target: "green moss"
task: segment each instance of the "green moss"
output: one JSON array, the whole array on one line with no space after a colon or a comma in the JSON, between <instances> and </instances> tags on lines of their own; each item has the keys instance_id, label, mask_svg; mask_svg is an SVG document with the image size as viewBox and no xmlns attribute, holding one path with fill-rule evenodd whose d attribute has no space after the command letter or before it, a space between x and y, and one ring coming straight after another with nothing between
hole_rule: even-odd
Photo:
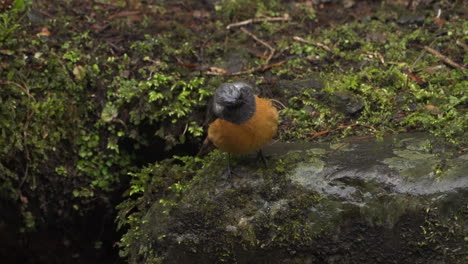
<instances>
[{"instance_id":1,"label":"green moss","mask_svg":"<svg viewBox=\"0 0 468 264\"><path fill-rule=\"evenodd\" d=\"M130 53L116 56L114 51L110 52L109 47L105 40L96 38L87 31L70 30L72 17L62 14L49 21L47 26L53 35L53 39L28 32L30 25L15 10L0 14L4 29L0 36L0 46L4 55L0 61L2 85L0 124L0 163L2 196L17 204L21 203L20 188L30 198L40 196L42 200L55 204L54 199L61 199L62 190L47 192L39 191L48 188L49 181L58 182L65 181L67 191L74 194L68 202L76 206L65 206L68 214L73 214L72 210L82 210L89 207L89 199L105 199L108 193L120 188L121 181L127 177L127 172L134 168L137 158L135 152L155 141L155 137L161 137L163 148L160 152L168 151L175 145L200 140L203 132L202 125L206 103L214 86L205 86L205 78L188 75L172 62L174 56L184 57L194 56L188 40L178 49L171 43L183 37L190 31L181 27L169 34L155 38L147 36L145 40L132 40L124 44ZM27 218L27 223L47 217L47 212L39 212ZM142 131L157 126L156 131ZM63 188L60 184L49 188Z\"/></svg>"},{"instance_id":2,"label":"green moss","mask_svg":"<svg viewBox=\"0 0 468 264\"><path fill-rule=\"evenodd\" d=\"M459 88L467 86L466 81L462 76L464 72L442 66L441 70L427 71L435 64L440 62L438 58L427 53L421 46L425 45L446 51L456 56L462 53L461 47L445 44L454 39L466 38L463 29L467 21L456 21L446 24L449 33L438 36L425 26L416 29L405 27L390 20L398 17L397 13L378 13L377 19L366 19L336 26L330 29L320 30L309 36L303 36L310 44L283 39L278 46L285 46L293 57L280 67L271 70L282 78L309 78L320 72L320 77L326 84L325 91L334 94L341 92L349 92L359 97L365 105L355 120L342 116L330 106L329 101L317 100L316 94L309 89L302 90L304 94L289 98L288 108L282 112L287 122L288 129L283 135L283 139L306 138L311 132L329 130L346 122L364 124L351 130L333 131L342 135L366 133L381 134L417 128L428 130L437 135L441 135L460 145L466 144L465 136L467 116L465 107L466 97ZM408 77L408 72L421 77L422 82L418 83ZM438 109L435 113L429 110L433 105ZM325 44L331 51L321 48L320 44ZM375 130L368 131L367 126L373 126ZM294 99L304 104L294 103Z\"/></svg>"},{"instance_id":3,"label":"green moss","mask_svg":"<svg viewBox=\"0 0 468 264\"><path fill-rule=\"evenodd\" d=\"M124 227L127 231L120 241L119 245L121 249L120 255L127 258L129 253L137 245L142 245L152 239L150 230L141 230L148 224L151 226L157 221L172 213L172 209L177 206L182 196L186 191L191 189L190 179L194 176L196 170L200 169L201 160L190 157L176 157L173 159L167 159L163 161L144 168L135 173L130 173L131 179L130 186L125 195L128 198L117 207L120 213L117 218L119 230ZM160 250L153 251L153 248L141 248L139 250L141 255L145 257L149 262L152 258L157 264L159 258L156 254L161 254ZM157 240L164 240L166 234L162 233L157 233ZM153 200L158 202L151 207ZM150 212L149 217L145 216L148 210ZM164 222L160 222L161 228L164 226Z\"/></svg>"},{"instance_id":4,"label":"green moss","mask_svg":"<svg viewBox=\"0 0 468 264\"><path fill-rule=\"evenodd\" d=\"M248 19L255 17L278 15L281 8L277 0L270 0L260 1L254 2L246 0L237 0L235 1L223 0L216 3L215 8L218 13L221 14L224 19L230 21L235 22Z\"/></svg>"},{"instance_id":5,"label":"green moss","mask_svg":"<svg viewBox=\"0 0 468 264\"><path fill-rule=\"evenodd\" d=\"M450 206L444 205L445 211L441 211L438 207L433 207L425 209L425 220L419 231L422 235L422 239L416 242L419 247L424 248L429 247L433 249L447 260L453 261L453 263L465 263L468 259L468 254L466 248L462 244L466 244L468 233L466 229L467 219L467 211L468 207L451 208ZM462 200L464 199L459 197L457 198Z\"/></svg>"},{"instance_id":6,"label":"green moss","mask_svg":"<svg viewBox=\"0 0 468 264\"><path fill-rule=\"evenodd\" d=\"M315 213L308 209L321 203L322 197L313 192L307 192L297 196L299 190L291 192L286 175L297 161L305 157L299 153L291 153L280 160L271 160L276 167L269 169L258 169L256 175L250 175L262 188L251 186L252 182L244 180L242 165L250 167L250 163L243 158L234 159L231 165L236 169L234 178L227 181L222 175L225 165L225 155L215 150L200 161L189 157L180 157L175 160L166 160L146 168L137 173L133 173L128 199L119 206L119 226L126 226L128 231L120 242L123 256L135 256L136 247L140 256L144 256L145 261L154 259L158 263L169 257L165 249L175 237L181 247L189 251L200 249L199 245L206 238L208 243L201 254L211 254L210 258L219 262L232 261L232 246L239 244L245 249L260 247L265 249L307 243L333 226L332 216L325 218L315 215L316 222L306 222ZM197 227L189 230L177 229L169 219L175 216L180 217L180 221L196 223ZM258 195L262 196L267 204L259 207L256 201ZM213 248L211 242L223 240L225 244ZM139 208L135 213L126 215L130 208ZM228 181L237 188L225 188ZM321 206L337 206L326 202ZM154 245L150 248L142 248L143 245ZM264 230L275 230L265 235Z\"/></svg>"},{"instance_id":7,"label":"green moss","mask_svg":"<svg viewBox=\"0 0 468 264\"><path fill-rule=\"evenodd\" d=\"M264 169L258 166L248 157L238 157L231 160L234 173L228 180L223 173L226 165L224 154L216 150L199 161L188 157L163 161L134 174L128 199L119 209L123 217L119 223L130 226L121 245L124 253L134 257L138 256L161 263L170 259L188 255L215 262L232 262L240 258L238 254L261 253L274 251L283 254L310 249L331 237L342 237L346 240L348 232L374 232L378 236L385 236L384 230L399 230L390 237L412 244L427 240L432 242L420 243L420 247L436 248L438 257L453 259L457 256L463 256L462 250L445 244L438 247L436 240L459 245L465 234L461 228L466 218L461 211L457 213L456 224L451 222L455 219L451 211L445 221L445 213L437 212L427 224L421 219L411 217L418 214L424 205L432 210L440 207L446 209L448 204L457 209L466 198L454 197L444 205L437 204L439 194L433 190L431 195L405 195L388 192L385 181L343 177L327 186L337 190L344 187L352 189L353 197L347 203L331 194L323 195L315 192L334 170L324 172L324 167L328 169L337 165L329 164L325 166L325 162L336 162L341 166L346 166L334 157L328 157L335 146L324 148L313 148L306 152L292 151L284 155L273 157L269 160L270 168ZM432 177L434 169L434 142L425 137L405 138L395 143L389 138L379 147L372 145L370 149L383 159L387 156L387 149L394 144L403 148L394 152L396 157L386 160L392 169L401 169L395 163L403 164L403 179L410 184L418 180L411 168L418 167L424 169L417 175ZM419 230L408 228L415 223L419 226L421 222L428 237L424 238ZM459 170L465 156L461 157L448 165ZM452 231L442 239L446 224ZM369 155L369 145L363 144L363 150ZM126 214L131 208L138 208L131 216ZM340 155L348 161L348 150ZM405 223L409 217L413 223ZM360 147L351 146L354 151ZM376 166L370 163L362 166ZM344 234L335 234L343 230Z\"/></svg>"},{"instance_id":8,"label":"green moss","mask_svg":"<svg viewBox=\"0 0 468 264\"><path fill-rule=\"evenodd\" d=\"M179 144L198 144L202 139L206 106L214 88L227 79L201 75L207 66L224 65L228 53L235 49L234 57L242 55L246 69L263 65L264 59L249 55L248 49L266 49L248 36L235 30L225 31L226 24L256 17L279 16L288 10L293 20L286 22L266 22L249 25L249 30L276 48L276 55L270 63L286 61L278 67L244 76L265 87L276 80L319 79L326 85L302 84L300 88L281 86L283 93L272 92L287 106L282 112L281 140L315 139L316 132L323 132L333 139L346 136L367 134L380 135L402 131L425 130L444 137L464 148L467 143L466 81L465 72L442 65L439 58L424 51L421 46L432 46L461 64L468 61L462 47L454 44L454 40L467 41L467 22L455 19L448 21L440 34L429 19L416 28L395 23L399 12L382 8L374 17L315 29L302 27L315 19L315 10L308 5L286 6L278 1L215 1L217 16L209 18L206 28L185 24L187 13L155 5L147 7L159 16L144 16L138 27L126 18L109 19L109 24L100 29L93 15L79 21L69 0L53 10L54 18L40 22L52 32L50 38L37 33L37 25L31 25L25 15L20 13L22 1L17 1L14 10L0 14L0 76L2 88L0 99L0 196L17 205L24 220L24 231L35 229L49 215L64 211L64 218L87 211L97 200L107 202L110 193L121 188L131 177L127 200L120 206L119 225L131 228L122 240L123 256L141 239L151 240L150 234L141 230L140 224L159 220L145 218L144 211L161 212L160 219L177 212L180 202L192 202L203 214L201 218L218 230L226 230L217 207L205 197L216 194L194 189L198 183L218 191L223 180L218 177L224 169L225 157L216 151L201 161L188 157L165 160L142 169L138 167L142 159L151 160L139 151L157 141L158 157L164 157ZM285 174L304 158L297 153L274 159L272 168L258 170L257 180L268 183L259 192L239 181L240 190L226 192L225 198L236 204L246 204L242 224L228 223L240 231L225 236L226 244L213 254L221 261L230 261L230 243L240 236L242 247L273 246L274 242L304 244L327 227L325 222L305 223L307 207L318 204L332 208L338 206L310 192L300 197L283 192L290 184ZM336 96L346 94L363 103L363 109L351 115L336 108ZM443 172L431 153L419 156L437 176L464 170L458 163ZM256 218L257 223L248 222L259 211L251 196L253 192L274 202L270 207L272 211ZM141 249L151 262L159 262L164 248L150 248L146 245ZM401 164L424 145L398 153L392 162ZM97 16L110 17L112 12L101 6L93 6ZM55 208L33 210L24 198L37 201L37 209L52 204ZM391 217L376 211L375 222L384 223ZM234 165L255 166L242 158L234 158ZM163 244L165 222L161 223L157 239ZM284 205L293 209L290 215L279 215ZM310 44L294 41L291 34L305 38ZM320 160L311 154L307 157L320 168ZM274 234L265 235L260 228L275 229ZM181 237L188 248L194 248L194 242ZM411 80L407 73L417 75L422 81ZM154 208L148 209L149 201L158 201ZM108 33L124 36L109 39ZM332 215L328 223L331 227L336 219ZM330 50L325 50L314 42L326 45Z\"/></svg>"}]
</instances>

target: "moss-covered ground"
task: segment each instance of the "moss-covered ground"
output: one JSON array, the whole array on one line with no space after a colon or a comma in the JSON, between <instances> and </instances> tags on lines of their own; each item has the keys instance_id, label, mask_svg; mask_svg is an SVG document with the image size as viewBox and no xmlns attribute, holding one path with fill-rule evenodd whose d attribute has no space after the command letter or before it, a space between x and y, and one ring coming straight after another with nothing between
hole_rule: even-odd
<instances>
[{"instance_id":1,"label":"moss-covered ground","mask_svg":"<svg viewBox=\"0 0 468 264\"><path fill-rule=\"evenodd\" d=\"M22 260L15 254L20 251L25 258L47 259L36 263L55 263L50 253L40 245L43 237L63 255L61 263L75 263L75 256L87 263L92 260L121 261L114 246L122 235L137 228L149 197L161 200L162 205L169 207L189 184L198 169L220 167L223 157L216 151L200 160L193 158L204 141L207 105L214 89L223 82L242 79L257 84L259 95L273 98L282 113L278 141L331 141L350 136L381 137L402 132L426 131L452 142L460 152L466 151L468 134L467 92L468 82L466 73L468 33L467 7L464 1L437 1L428 5L414 1L383 2L369 1L256 1L58 1L40 0L36 1L0 1L0 204L3 212L0 218L0 232L6 236L0 254L8 260ZM119 244L123 258L130 246L125 234ZM242 27L231 24L252 19ZM122 233L116 233L115 217ZM277 163L275 170L287 170ZM427 229L434 228L429 220Z\"/></svg>"}]
</instances>

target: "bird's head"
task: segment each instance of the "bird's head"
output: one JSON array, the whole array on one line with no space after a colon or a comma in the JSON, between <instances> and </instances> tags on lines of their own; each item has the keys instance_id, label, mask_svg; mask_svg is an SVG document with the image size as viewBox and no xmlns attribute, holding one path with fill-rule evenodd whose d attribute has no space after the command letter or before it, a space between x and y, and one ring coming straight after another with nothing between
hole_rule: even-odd
<instances>
[{"instance_id":1,"label":"bird's head","mask_svg":"<svg viewBox=\"0 0 468 264\"><path fill-rule=\"evenodd\" d=\"M223 84L215 90L212 108L213 112L217 117L236 124L241 124L247 121L254 115L256 107L255 101L255 97L253 89L250 85L244 82L234 82L232 83L227 83Z\"/></svg>"}]
</instances>

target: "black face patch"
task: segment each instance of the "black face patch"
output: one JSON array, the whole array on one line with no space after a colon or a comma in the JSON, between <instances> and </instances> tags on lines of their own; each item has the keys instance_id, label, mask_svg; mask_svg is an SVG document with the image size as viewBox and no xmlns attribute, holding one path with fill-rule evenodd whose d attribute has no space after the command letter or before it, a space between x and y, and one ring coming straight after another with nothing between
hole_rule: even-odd
<instances>
[{"instance_id":1,"label":"black face patch","mask_svg":"<svg viewBox=\"0 0 468 264\"><path fill-rule=\"evenodd\" d=\"M244 82L234 82L232 83L227 83L223 84L215 91L212 109L214 113L217 117L236 124L241 124L247 121L254 115L256 107L255 101L255 97L253 89L250 85Z\"/></svg>"}]
</instances>

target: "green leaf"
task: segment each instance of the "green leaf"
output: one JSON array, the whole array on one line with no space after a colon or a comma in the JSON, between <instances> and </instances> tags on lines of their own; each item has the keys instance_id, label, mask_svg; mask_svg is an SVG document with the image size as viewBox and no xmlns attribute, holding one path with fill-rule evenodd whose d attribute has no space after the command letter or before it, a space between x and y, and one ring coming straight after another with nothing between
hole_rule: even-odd
<instances>
[{"instance_id":1,"label":"green leaf","mask_svg":"<svg viewBox=\"0 0 468 264\"><path fill-rule=\"evenodd\" d=\"M114 120L118 115L118 109L114 105L108 104L103 110L101 114L101 119L105 122L110 122Z\"/></svg>"},{"instance_id":2,"label":"green leaf","mask_svg":"<svg viewBox=\"0 0 468 264\"><path fill-rule=\"evenodd\" d=\"M13 9L16 10L20 11L24 11L25 7L25 5L24 0L15 0L13 3Z\"/></svg>"}]
</instances>

